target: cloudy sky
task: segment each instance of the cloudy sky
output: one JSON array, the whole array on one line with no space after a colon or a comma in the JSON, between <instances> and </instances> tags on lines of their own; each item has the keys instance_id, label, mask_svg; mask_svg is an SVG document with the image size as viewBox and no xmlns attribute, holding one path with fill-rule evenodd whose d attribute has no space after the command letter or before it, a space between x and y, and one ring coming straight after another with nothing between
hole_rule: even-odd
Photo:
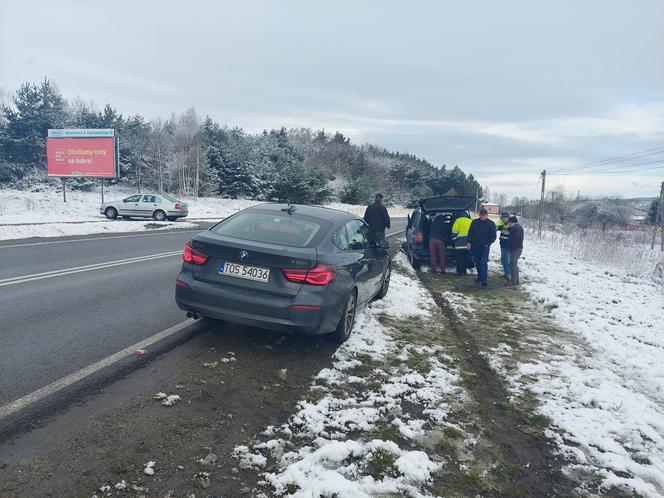
<instances>
[{"instance_id":1,"label":"cloudy sky","mask_svg":"<svg viewBox=\"0 0 664 498\"><path fill-rule=\"evenodd\" d=\"M495 193L533 196L540 170L596 173L549 176L548 186L564 185L569 193L656 196L664 171L664 131L664 0L340 1L146 1L0 0L0 88L9 95L23 82L52 78L67 98L81 97L101 105L109 102L125 113L139 113L151 118L194 107L200 114L254 131L285 125L341 130L358 142L369 142L423 156L437 165L457 165L474 174ZM647 150L646 154L617 164L586 168L581 165ZM627 169L628 173L599 174Z\"/></svg>"}]
</instances>

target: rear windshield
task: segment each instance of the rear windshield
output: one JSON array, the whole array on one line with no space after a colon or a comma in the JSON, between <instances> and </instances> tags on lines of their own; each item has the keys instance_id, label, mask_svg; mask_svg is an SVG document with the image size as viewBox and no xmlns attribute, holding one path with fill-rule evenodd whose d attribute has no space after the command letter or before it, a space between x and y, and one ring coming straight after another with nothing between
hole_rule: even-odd
<instances>
[{"instance_id":1,"label":"rear windshield","mask_svg":"<svg viewBox=\"0 0 664 498\"><path fill-rule=\"evenodd\" d=\"M174 202L179 202L179 199L176 198L169 194L164 194L166 193L162 194L161 193L162 197L163 197L169 201Z\"/></svg>"},{"instance_id":2,"label":"rear windshield","mask_svg":"<svg viewBox=\"0 0 664 498\"><path fill-rule=\"evenodd\" d=\"M282 214L277 215L271 212L245 211L237 214L220 223L211 229L216 234L246 240L292 247L308 247L312 245L329 230L332 223L304 216Z\"/></svg>"}]
</instances>

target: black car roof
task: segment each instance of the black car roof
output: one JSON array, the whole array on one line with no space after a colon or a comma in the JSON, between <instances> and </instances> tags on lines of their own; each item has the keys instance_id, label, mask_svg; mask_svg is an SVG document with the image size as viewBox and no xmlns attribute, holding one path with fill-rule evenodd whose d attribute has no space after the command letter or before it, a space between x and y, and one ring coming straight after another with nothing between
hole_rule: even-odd
<instances>
[{"instance_id":1,"label":"black car roof","mask_svg":"<svg viewBox=\"0 0 664 498\"><path fill-rule=\"evenodd\" d=\"M246 210L274 211L276 213L283 213L291 206L295 207L293 213L336 222L341 222L359 218L360 217L347 212L335 209L319 206L279 203L265 203L254 205Z\"/></svg>"}]
</instances>

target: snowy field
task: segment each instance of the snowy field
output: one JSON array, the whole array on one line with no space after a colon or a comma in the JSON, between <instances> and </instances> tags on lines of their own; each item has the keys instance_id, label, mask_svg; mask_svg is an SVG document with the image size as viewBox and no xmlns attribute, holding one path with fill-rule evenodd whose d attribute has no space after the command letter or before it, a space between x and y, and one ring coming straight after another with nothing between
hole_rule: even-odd
<instances>
[{"instance_id":1,"label":"snowy field","mask_svg":"<svg viewBox=\"0 0 664 498\"><path fill-rule=\"evenodd\" d=\"M13 190L0 190L0 240L106 233L131 232L155 229L155 222L116 220L108 220L99 211L101 200L100 191L88 192L67 192L67 203L63 202L62 192L53 190L42 192L33 192ZM259 203L257 200L211 198L181 198L189 205L189 215L185 220L174 223L161 223L162 229L175 228L185 228L194 225L187 225L186 220L219 220L240 210ZM106 202L126 197L135 193L132 189L107 188L104 193ZM363 216L365 207L331 202L328 207L342 210ZM397 207L389 209L392 217L406 216L407 210Z\"/></svg>"},{"instance_id":2,"label":"snowy field","mask_svg":"<svg viewBox=\"0 0 664 498\"><path fill-rule=\"evenodd\" d=\"M516 391L523 387L522 379L529 379L528 386L541 400L540 412L549 417L555 430L548 431L571 462L568 470L575 473L584 472L599 476L606 489L612 485L627 486L643 496L664 496L664 298L662 286L651 279L631 276L627 272L590 263L574 256L567 251L551 247L550 239L540 242L532 236L526 241L522 269L525 288L534 301L550 312L553 319L579 341L561 342L560 338L552 339L537 360L520 366L518 374L510 378ZM500 256L494 250L493 261Z\"/></svg>"}]
</instances>

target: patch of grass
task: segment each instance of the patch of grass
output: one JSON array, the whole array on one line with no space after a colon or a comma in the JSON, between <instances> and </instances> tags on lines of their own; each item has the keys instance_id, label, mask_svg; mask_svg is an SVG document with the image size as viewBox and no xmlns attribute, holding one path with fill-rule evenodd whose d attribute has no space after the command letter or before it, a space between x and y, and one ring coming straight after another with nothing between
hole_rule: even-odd
<instances>
[{"instance_id":1,"label":"patch of grass","mask_svg":"<svg viewBox=\"0 0 664 498\"><path fill-rule=\"evenodd\" d=\"M420 373L424 374L428 373L431 369L431 365L429 359L429 355L423 353L419 353L415 351L411 351L408 358L404 363L407 367Z\"/></svg>"},{"instance_id":2,"label":"patch of grass","mask_svg":"<svg viewBox=\"0 0 664 498\"><path fill-rule=\"evenodd\" d=\"M188 431L187 426L186 428L183 424L177 423L173 423L169 428L170 432L176 435L183 435L187 433Z\"/></svg>"},{"instance_id":3,"label":"patch of grass","mask_svg":"<svg viewBox=\"0 0 664 498\"><path fill-rule=\"evenodd\" d=\"M590 482L591 482L592 485L597 486L601 486L605 479L605 477L599 474L594 474L594 475Z\"/></svg>"},{"instance_id":4,"label":"patch of grass","mask_svg":"<svg viewBox=\"0 0 664 498\"><path fill-rule=\"evenodd\" d=\"M397 427L392 424L387 424L382 426L377 430L377 434L382 440L389 441L396 441L399 437L399 433Z\"/></svg>"},{"instance_id":5,"label":"patch of grass","mask_svg":"<svg viewBox=\"0 0 664 498\"><path fill-rule=\"evenodd\" d=\"M126 462L122 461L116 461L111 464L110 469L113 474L122 476L128 474L130 470L129 466Z\"/></svg>"},{"instance_id":6,"label":"patch of grass","mask_svg":"<svg viewBox=\"0 0 664 498\"><path fill-rule=\"evenodd\" d=\"M540 414L534 414L529 417L529 421L533 426L542 428L550 425L551 421L550 417Z\"/></svg>"},{"instance_id":7,"label":"patch of grass","mask_svg":"<svg viewBox=\"0 0 664 498\"><path fill-rule=\"evenodd\" d=\"M634 454L636 455L631 455L632 460L637 463L643 465L651 465L651 460L647 457L643 455L642 455Z\"/></svg>"},{"instance_id":8,"label":"patch of grass","mask_svg":"<svg viewBox=\"0 0 664 498\"><path fill-rule=\"evenodd\" d=\"M369 463L378 476L382 477L386 476L393 477L399 477L399 472L395 465L396 457L391 453L382 449L378 449L371 452L369 459Z\"/></svg>"},{"instance_id":9,"label":"patch of grass","mask_svg":"<svg viewBox=\"0 0 664 498\"><path fill-rule=\"evenodd\" d=\"M511 479L515 479L522 473L523 469L521 465L514 463L509 463L507 464L502 464L497 466L494 471L495 475Z\"/></svg>"},{"instance_id":10,"label":"patch of grass","mask_svg":"<svg viewBox=\"0 0 664 498\"><path fill-rule=\"evenodd\" d=\"M288 483L285 488L285 494L287 495L291 495L296 493L300 488L297 484L293 483Z\"/></svg>"},{"instance_id":11,"label":"patch of grass","mask_svg":"<svg viewBox=\"0 0 664 498\"><path fill-rule=\"evenodd\" d=\"M457 439L461 438L463 434L462 431L454 427L450 426L446 426L443 430L443 434L444 433L446 437L453 439Z\"/></svg>"}]
</instances>

